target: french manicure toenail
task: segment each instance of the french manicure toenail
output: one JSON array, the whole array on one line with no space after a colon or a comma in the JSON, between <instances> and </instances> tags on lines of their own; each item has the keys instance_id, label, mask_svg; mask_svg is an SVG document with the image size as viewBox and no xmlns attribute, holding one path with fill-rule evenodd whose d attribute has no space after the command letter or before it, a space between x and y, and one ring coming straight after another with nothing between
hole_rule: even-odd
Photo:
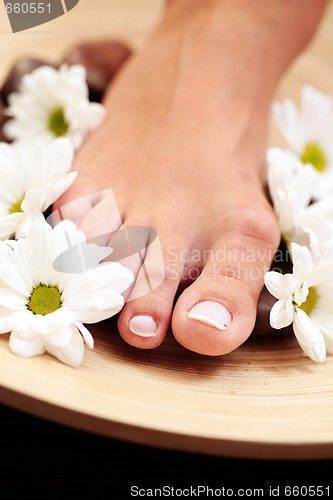
<instances>
[{"instance_id":1,"label":"french manicure toenail","mask_svg":"<svg viewBox=\"0 0 333 500\"><path fill-rule=\"evenodd\" d=\"M130 331L136 335L143 337L150 337L154 336L157 332L157 325L155 321L151 316L145 315L138 315L131 318L129 322L129 327Z\"/></svg>"},{"instance_id":2,"label":"french manicure toenail","mask_svg":"<svg viewBox=\"0 0 333 500\"><path fill-rule=\"evenodd\" d=\"M201 322L210 326L214 327L219 330L224 330L230 325L232 318L231 313L227 310L225 306L217 302L211 301L204 301L199 303L198 303L190 310L188 314L188 318Z\"/></svg>"}]
</instances>

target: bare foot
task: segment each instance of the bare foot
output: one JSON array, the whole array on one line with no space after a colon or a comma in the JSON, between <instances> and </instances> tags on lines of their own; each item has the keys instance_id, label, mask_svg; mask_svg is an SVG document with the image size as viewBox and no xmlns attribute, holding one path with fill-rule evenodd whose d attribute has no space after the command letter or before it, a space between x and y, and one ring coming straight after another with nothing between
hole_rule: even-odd
<instances>
[{"instance_id":1,"label":"bare foot","mask_svg":"<svg viewBox=\"0 0 333 500\"><path fill-rule=\"evenodd\" d=\"M119 318L119 332L126 342L140 348L154 348L161 343L171 322L173 334L179 343L191 350L202 354L219 355L232 351L247 339L254 327L258 297L263 286L263 277L270 265L280 239L278 224L264 193L266 134L271 98L280 75L310 38L321 12L307 5L309 19L304 15L303 31L296 35L298 0L272 8L263 0L254 3L242 0L236 5L232 2L174 0L169 6L164 19L143 50L130 62L109 91L104 102L109 115L101 128L91 136L77 155L75 167L79 174L76 182L57 204L58 208L78 199L66 213L90 237L117 230L120 226L148 226L157 230L163 255L165 277L161 284L148 293L127 302ZM112 187L122 220L118 218L111 192L97 193ZM180 288L182 292L174 305L176 293Z\"/></svg>"}]
</instances>

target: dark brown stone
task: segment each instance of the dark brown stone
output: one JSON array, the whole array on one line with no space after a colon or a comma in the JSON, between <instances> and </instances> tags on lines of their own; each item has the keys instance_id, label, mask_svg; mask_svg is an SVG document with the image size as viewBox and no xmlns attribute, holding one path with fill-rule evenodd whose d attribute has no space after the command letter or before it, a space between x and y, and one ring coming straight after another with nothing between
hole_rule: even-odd
<instances>
[{"instance_id":1,"label":"dark brown stone","mask_svg":"<svg viewBox=\"0 0 333 500\"><path fill-rule=\"evenodd\" d=\"M257 309L257 316L255 326L253 333L259 335L266 335L273 334L277 332L277 330L273 329L270 325L269 317L271 309L276 301L276 299L270 294L266 288L263 288L259 298Z\"/></svg>"},{"instance_id":2,"label":"dark brown stone","mask_svg":"<svg viewBox=\"0 0 333 500\"><path fill-rule=\"evenodd\" d=\"M28 58L23 58L16 61L3 84L1 91L2 98L5 105L8 105L8 97L10 93L17 91L21 82L23 76L44 65L50 65L49 63L38 59Z\"/></svg>"},{"instance_id":3,"label":"dark brown stone","mask_svg":"<svg viewBox=\"0 0 333 500\"><path fill-rule=\"evenodd\" d=\"M68 65L81 64L86 68L87 74L87 82L90 94L90 100L95 101L100 101L108 85L125 62L132 54L132 50L127 45L122 42L114 40L103 40L105 41L86 42L72 48L65 57L63 62L70 64Z\"/></svg>"},{"instance_id":4,"label":"dark brown stone","mask_svg":"<svg viewBox=\"0 0 333 500\"><path fill-rule=\"evenodd\" d=\"M269 318L271 309L277 300L270 294L266 288L264 288L261 293L259 298L257 310L257 316L254 330L253 331L254 334L260 336L272 335L279 333L279 334L292 331L292 327L291 325L285 328L277 330L272 328L270 324Z\"/></svg>"},{"instance_id":5,"label":"dark brown stone","mask_svg":"<svg viewBox=\"0 0 333 500\"><path fill-rule=\"evenodd\" d=\"M291 330L291 326L280 330L273 329L270 325L269 316L272 308L276 301L276 300L268 291L265 286L259 297L257 309L257 315L255 327L252 333L259 335L264 335L275 334L278 332ZM287 259L288 255L285 247L282 242L270 269L284 274L292 272L292 265L291 261Z\"/></svg>"}]
</instances>

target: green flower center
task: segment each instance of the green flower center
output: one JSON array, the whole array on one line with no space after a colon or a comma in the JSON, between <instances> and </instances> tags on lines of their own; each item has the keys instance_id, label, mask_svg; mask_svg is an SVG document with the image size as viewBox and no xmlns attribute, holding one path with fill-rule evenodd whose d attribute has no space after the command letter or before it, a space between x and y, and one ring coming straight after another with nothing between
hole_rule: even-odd
<instances>
[{"instance_id":1,"label":"green flower center","mask_svg":"<svg viewBox=\"0 0 333 500\"><path fill-rule=\"evenodd\" d=\"M51 132L57 137L65 136L68 131L69 127L69 123L66 121L64 109L62 106L60 106L56 108L50 113L48 120L48 127Z\"/></svg>"},{"instance_id":2,"label":"green flower center","mask_svg":"<svg viewBox=\"0 0 333 500\"><path fill-rule=\"evenodd\" d=\"M310 286L306 300L300 305L300 309L302 309L305 313L309 315L315 307L316 306L317 298L317 294L314 288Z\"/></svg>"},{"instance_id":3,"label":"green flower center","mask_svg":"<svg viewBox=\"0 0 333 500\"><path fill-rule=\"evenodd\" d=\"M321 173L325 171L327 166L327 160L325 155L321 147L314 143L308 143L305 147L301 155L300 159L304 164L308 164L308 163L312 164L315 169Z\"/></svg>"},{"instance_id":4,"label":"green flower center","mask_svg":"<svg viewBox=\"0 0 333 500\"><path fill-rule=\"evenodd\" d=\"M21 210L21 205L24 199L24 196L14 204L12 206L9 212L9 214L11 214L19 212L23 212L22 208Z\"/></svg>"},{"instance_id":5,"label":"green flower center","mask_svg":"<svg viewBox=\"0 0 333 500\"><path fill-rule=\"evenodd\" d=\"M41 283L36 287L34 287L27 304L27 308L34 314L46 315L55 311L60 308L62 304L61 294L57 286L46 285Z\"/></svg>"}]
</instances>

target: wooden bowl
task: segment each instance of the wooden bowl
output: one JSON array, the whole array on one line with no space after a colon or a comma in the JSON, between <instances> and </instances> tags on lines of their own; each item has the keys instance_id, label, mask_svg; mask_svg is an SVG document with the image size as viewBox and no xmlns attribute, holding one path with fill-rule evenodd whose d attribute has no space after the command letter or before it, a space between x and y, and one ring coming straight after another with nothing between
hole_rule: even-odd
<instances>
[{"instance_id":1,"label":"wooden bowl","mask_svg":"<svg viewBox=\"0 0 333 500\"><path fill-rule=\"evenodd\" d=\"M147 351L130 348L118 335L115 318L99 324L92 329L96 343L94 351L87 350L82 367L75 369L65 366L49 355L28 359L19 358L8 350L8 335L0 336L0 402L36 415L77 428L115 438L168 448L229 456L264 458L333 458L333 356L323 364L317 364L305 357L292 335L250 338L244 345L229 355L214 358L191 353L180 346L169 333L164 344L155 350Z\"/></svg>"}]
</instances>

